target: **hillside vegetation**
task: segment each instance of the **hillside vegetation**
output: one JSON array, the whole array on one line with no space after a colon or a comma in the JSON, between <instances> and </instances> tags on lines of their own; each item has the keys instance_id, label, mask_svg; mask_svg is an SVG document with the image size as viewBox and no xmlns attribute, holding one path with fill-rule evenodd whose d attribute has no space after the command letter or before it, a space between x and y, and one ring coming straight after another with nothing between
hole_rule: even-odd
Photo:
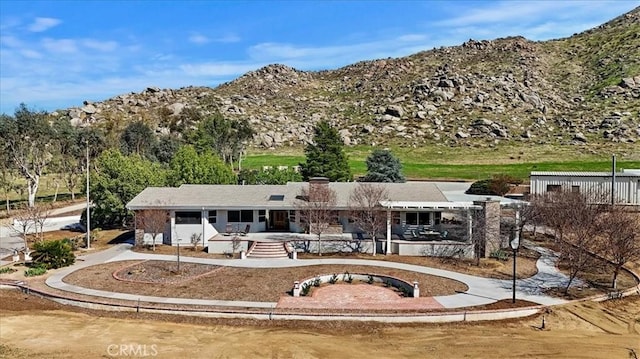
<instances>
[{"instance_id":1,"label":"hillside vegetation","mask_svg":"<svg viewBox=\"0 0 640 359\"><path fill-rule=\"evenodd\" d=\"M517 36L487 41L470 40L458 46L438 48L404 57L364 61L333 70L309 72L278 64L269 65L214 88L192 87L177 89L148 88L139 93L123 94L107 100L55 112L54 116L69 119L75 126L93 126L102 128L115 138L131 122L143 120L159 134L181 136L184 129L195 126L192 113L220 113L226 118L248 120L256 134L249 148L249 155L267 153L300 156L302 147L311 140L314 125L324 118L338 128L345 144L355 152L360 148L391 147L398 155L416 163L478 163L542 162L576 160L607 161L613 152L621 159L640 161L640 118L640 7L598 27L564 39L536 42ZM415 151L435 155L423 158L412 156Z\"/></svg>"}]
</instances>

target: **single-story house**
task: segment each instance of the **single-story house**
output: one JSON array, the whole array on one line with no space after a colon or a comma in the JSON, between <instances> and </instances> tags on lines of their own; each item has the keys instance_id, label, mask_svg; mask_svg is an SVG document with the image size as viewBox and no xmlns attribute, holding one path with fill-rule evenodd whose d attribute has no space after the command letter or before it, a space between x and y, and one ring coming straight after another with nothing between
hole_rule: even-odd
<instances>
[{"instance_id":1,"label":"single-story house","mask_svg":"<svg viewBox=\"0 0 640 359\"><path fill-rule=\"evenodd\" d=\"M227 252L231 238L242 232L244 240L250 241L279 239L284 241L302 237L308 229L301 217L302 196L303 189L313 186L327 186L336 193L335 214L330 231L326 232L327 239L359 242L369 245L373 241L365 238L350 218L349 197L359 183L353 182L329 182L325 179L315 179L309 182L291 182L284 185L183 185L179 187L148 187L126 205L137 217L142 210L155 209L166 210L168 214L165 228L155 241L166 244L191 243L191 239L208 248L210 252ZM388 199L378 204L386 213L386 229L380 232L378 245L381 252L418 255L429 252L435 256L444 244L456 245L467 257L473 254L474 246L486 255L499 246L500 200L476 196L465 198L458 193L453 201L447 198L448 186L441 187L431 182L407 182L403 183L379 183L387 190ZM148 244L154 240L146 228L136 228L136 232ZM471 241L476 234L481 236L486 246L477 247L478 240ZM314 236L307 235L306 240L313 240Z\"/></svg>"},{"instance_id":2,"label":"single-story house","mask_svg":"<svg viewBox=\"0 0 640 359\"><path fill-rule=\"evenodd\" d=\"M569 171L533 171L530 175L530 195L542 195L548 192L561 191L559 190L568 191L598 194L600 197L604 196L610 200L612 192L612 188L614 188L613 195L617 203L632 205L640 205L640 169L628 169L615 173L615 180L612 172L591 172Z\"/></svg>"}]
</instances>

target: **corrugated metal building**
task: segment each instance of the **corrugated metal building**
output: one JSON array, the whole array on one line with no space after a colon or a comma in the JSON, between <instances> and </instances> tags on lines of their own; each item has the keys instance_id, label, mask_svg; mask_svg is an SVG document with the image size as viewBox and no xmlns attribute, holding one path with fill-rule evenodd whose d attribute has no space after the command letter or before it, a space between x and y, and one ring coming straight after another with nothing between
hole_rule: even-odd
<instances>
[{"instance_id":1,"label":"corrugated metal building","mask_svg":"<svg viewBox=\"0 0 640 359\"><path fill-rule=\"evenodd\" d=\"M612 172L575 172L553 171L533 171L530 175L530 187L531 195L541 195L547 192L560 191L574 191L584 193L599 193L610 197L612 185ZM640 205L640 169L633 169L615 173L615 196L616 202L626 204Z\"/></svg>"}]
</instances>

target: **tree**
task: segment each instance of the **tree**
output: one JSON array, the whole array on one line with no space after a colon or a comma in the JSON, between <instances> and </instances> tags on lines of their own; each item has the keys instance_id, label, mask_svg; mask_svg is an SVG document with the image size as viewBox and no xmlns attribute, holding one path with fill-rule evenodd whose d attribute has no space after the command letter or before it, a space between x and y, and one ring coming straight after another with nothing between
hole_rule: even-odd
<instances>
[{"instance_id":1,"label":"tree","mask_svg":"<svg viewBox=\"0 0 640 359\"><path fill-rule=\"evenodd\" d=\"M181 139L176 136L172 134L158 136L158 140L157 140L153 149L153 155L155 159L161 163L166 164L170 163L171 159L175 156L176 152L180 149L182 143Z\"/></svg>"},{"instance_id":2,"label":"tree","mask_svg":"<svg viewBox=\"0 0 640 359\"><path fill-rule=\"evenodd\" d=\"M137 121L128 125L124 130L120 137L120 144L122 153L126 155L135 154L147 157L152 155L152 150L155 146L156 138L152 129L148 125L141 121Z\"/></svg>"},{"instance_id":3,"label":"tree","mask_svg":"<svg viewBox=\"0 0 640 359\"><path fill-rule=\"evenodd\" d=\"M219 158L210 151L206 151L202 153L198 154L192 145L185 145L178 150L170 163L169 183L174 186L179 186L183 184L233 184L237 183L236 177L229 166L225 165Z\"/></svg>"},{"instance_id":4,"label":"tree","mask_svg":"<svg viewBox=\"0 0 640 359\"><path fill-rule=\"evenodd\" d=\"M132 215L124 206L147 186L166 186L166 171L162 169L158 163L153 163L137 155L125 156L117 150L107 150L95 160L96 171L92 172L90 182L92 198L94 205L91 217L92 223L99 227L103 228L123 226L130 222Z\"/></svg>"},{"instance_id":5,"label":"tree","mask_svg":"<svg viewBox=\"0 0 640 359\"><path fill-rule=\"evenodd\" d=\"M312 177L326 177L333 181L352 181L353 178L346 155L344 151L344 145L337 130L325 121L321 121L314 127L314 137L312 142L305 149L306 162L300 164L304 180L308 180Z\"/></svg>"},{"instance_id":6,"label":"tree","mask_svg":"<svg viewBox=\"0 0 640 359\"><path fill-rule=\"evenodd\" d=\"M14 166L11 161L11 157L8 152L0 145L0 189L3 192L4 196L7 215L10 215L11 210L10 205L10 194L18 189L17 180L18 175Z\"/></svg>"},{"instance_id":7,"label":"tree","mask_svg":"<svg viewBox=\"0 0 640 359\"><path fill-rule=\"evenodd\" d=\"M238 175L238 183L251 185L258 184L264 185L269 184L285 184L289 182L302 182L302 175L298 172L291 169L282 170L275 168L271 168L266 170L246 169L241 170Z\"/></svg>"},{"instance_id":8,"label":"tree","mask_svg":"<svg viewBox=\"0 0 640 359\"><path fill-rule=\"evenodd\" d=\"M135 212L136 228L141 228L152 235L152 241L153 251L155 251L156 238L159 234L163 233L170 216L167 211L163 209L146 209ZM162 203L158 202L158 207L162 207Z\"/></svg>"},{"instance_id":9,"label":"tree","mask_svg":"<svg viewBox=\"0 0 640 359\"><path fill-rule=\"evenodd\" d=\"M75 200L75 196L76 188L80 180L80 176L84 172L85 166L85 149L87 145L81 142L81 133L77 128L73 127L67 119L59 119L53 123L53 142L56 148L54 159L52 164L57 177L64 181L65 185L70 192L72 200ZM57 187L56 189L56 198L57 196Z\"/></svg>"},{"instance_id":10,"label":"tree","mask_svg":"<svg viewBox=\"0 0 640 359\"><path fill-rule=\"evenodd\" d=\"M367 234L372 239L372 255L376 256L376 236L386 228L386 212L380 202L388 200L388 191L382 185L367 183L359 183L352 192L349 199L350 216L355 226Z\"/></svg>"},{"instance_id":11,"label":"tree","mask_svg":"<svg viewBox=\"0 0 640 359\"><path fill-rule=\"evenodd\" d=\"M255 133L246 119L240 120L235 120L225 119L218 111L212 115L199 122L197 128L189 134L188 139L191 144L192 142L198 152L212 151L220 156L224 162L233 165L235 159L238 163L238 167L240 167L240 163L246 147L247 142L252 139Z\"/></svg>"},{"instance_id":12,"label":"tree","mask_svg":"<svg viewBox=\"0 0 640 359\"><path fill-rule=\"evenodd\" d=\"M336 192L329 187L328 183L310 183L308 188L304 187L297 197L296 207L300 214L300 218L307 226L309 233L316 234L318 241L318 255L322 256L322 235L336 219L336 214L334 210L337 199Z\"/></svg>"},{"instance_id":13,"label":"tree","mask_svg":"<svg viewBox=\"0 0 640 359\"><path fill-rule=\"evenodd\" d=\"M405 182L405 178L402 172L402 166L399 159L389 150L385 149L376 149L366 158L367 172L362 181L365 182Z\"/></svg>"},{"instance_id":14,"label":"tree","mask_svg":"<svg viewBox=\"0 0 640 359\"><path fill-rule=\"evenodd\" d=\"M0 142L3 150L10 154L12 162L26 181L29 207L34 205L41 177L52 159L52 130L45 112L36 112L28 109L25 104L21 104L15 112L14 117L4 115L0 116Z\"/></svg>"},{"instance_id":15,"label":"tree","mask_svg":"<svg viewBox=\"0 0 640 359\"><path fill-rule=\"evenodd\" d=\"M634 261L640 260L640 214L631 211L623 206L616 205L611 207L607 213L603 215L601 236L604 242L604 257L610 261L614 267L612 282L612 288L617 288L617 279L620 271L625 264Z\"/></svg>"},{"instance_id":16,"label":"tree","mask_svg":"<svg viewBox=\"0 0 640 359\"><path fill-rule=\"evenodd\" d=\"M550 227L556 231L556 241L561 263L566 267L569 273L569 280L564 290L566 296L573 281L579 274L593 265L593 253L598 253L602 251L601 243L596 235L602 231L602 216L606 211L606 206L600 201L591 202L600 195L593 193L582 193L566 191L550 193L546 196L533 199L532 205L538 207L534 210L539 214L538 219L541 223Z\"/></svg>"},{"instance_id":17,"label":"tree","mask_svg":"<svg viewBox=\"0 0 640 359\"><path fill-rule=\"evenodd\" d=\"M35 232L36 223L33 221L33 217L29 211L30 206L26 205L23 209L19 209L17 213L14 217L13 229L22 237L24 244L24 248L25 252L29 252L28 239L28 234L33 228Z\"/></svg>"}]
</instances>

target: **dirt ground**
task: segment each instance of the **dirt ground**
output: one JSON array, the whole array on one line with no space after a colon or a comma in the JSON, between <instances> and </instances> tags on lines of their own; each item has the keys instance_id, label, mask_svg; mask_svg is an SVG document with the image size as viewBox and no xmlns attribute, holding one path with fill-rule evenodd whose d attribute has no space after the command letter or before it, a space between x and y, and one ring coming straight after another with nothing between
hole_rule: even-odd
<instances>
[{"instance_id":1,"label":"dirt ground","mask_svg":"<svg viewBox=\"0 0 640 359\"><path fill-rule=\"evenodd\" d=\"M640 300L639 296L603 303L585 302L556 307L545 316L546 329L540 330L542 315L521 320L477 323L392 325L377 323L353 323L331 322L222 320L161 315L94 311L71 308L12 290L0 290L0 358L96 358L135 357L180 358L400 358L628 358L640 354Z\"/></svg>"},{"instance_id":2,"label":"dirt ground","mask_svg":"<svg viewBox=\"0 0 640 359\"><path fill-rule=\"evenodd\" d=\"M206 268L193 278L174 284L143 282L135 280L140 276L128 276L127 273L141 270L145 272L157 271L156 278L175 277L170 272L176 268L175 262L150 261L146 262L132 261L122 261L102 264L78 270L65 277L64 282L88 288L137 294L170 297L230 300L263 301L277 301L282 296L287 295L296 280L300 281L321 274L337 274L341 277L346 272L388 275L412 282L416 279L421 285L421 296L451 295L468 289L466 285L452 279L390 268L346 265L320 265L286 268L242 268L193 265ZM117 280L111 273L118 272L118 277L131 280ZM169 278L166 282L173 282L173 278Z\"/></svg>"}]
</instances>

